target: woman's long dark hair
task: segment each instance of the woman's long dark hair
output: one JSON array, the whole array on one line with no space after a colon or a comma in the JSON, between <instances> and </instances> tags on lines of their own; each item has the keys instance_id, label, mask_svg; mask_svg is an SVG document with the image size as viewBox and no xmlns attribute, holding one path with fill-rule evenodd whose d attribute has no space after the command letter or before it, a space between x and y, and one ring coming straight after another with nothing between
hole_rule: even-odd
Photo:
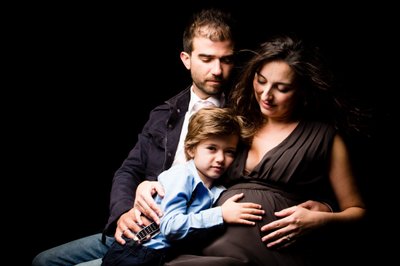
<instances>
[{"instance_id":1,"label":"woman's long dark hair","mask_svg":"<svg viewBox=\"0 0 400 266\"><path fill-rule=\"evenodd\" d=\"M284 61L291 67L295 74L295 78L299 88L301 90L299 102L295 113L298 118L315 120L332 124L336 128L343 134L347 134L352 131L359 132L363 125L359 123L363 115L359 109L353 105L348 104L343 97L340 97L334 85L335 81L333 75L325 61L318 47L309 45L302 40L294 36L286 35L279 35L261 44L258 50L254 52L254 56L244 66L236 86L232 90L229 96L229 105L235 109L238 114L245 117L251 122L246 124L246 132L250 139L264 122L264 118L261 112L257 101L255 97L253 86L253 80L256 73L260 71L265 64L274 61Z\"/></svg>"}]
</instances>

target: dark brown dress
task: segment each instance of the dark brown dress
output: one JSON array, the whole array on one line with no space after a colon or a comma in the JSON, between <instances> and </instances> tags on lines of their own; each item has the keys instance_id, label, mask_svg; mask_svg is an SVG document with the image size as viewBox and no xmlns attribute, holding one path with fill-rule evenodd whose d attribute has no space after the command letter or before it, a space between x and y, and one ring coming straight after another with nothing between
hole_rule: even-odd
<instances>
[{"instance_id":1,"label":"dark brown dress","mask_svg":"<svg viewBox=\"0 0 400 266\"><path fill-rule=\"evenodd\" d=\"M279 250L267 248L261 240L262 235L260 229L265 224L277 219L274 212L300 203L309 199L334 203L334 197L329 183L328 172L330 153L335 133L333 127L320 123L303 121L299 123L292 133L280 144L265 154L263 158L251 173L244 175L244 170L248 149L244 148L238 155L228 174L230 187L227 191L223 193L217 204L221 204L227 199L235 194L242 192L246 195L242 201L260 203L266 212L262 221L258 222L256 226L226 225L224 232L202 250L202 255L182 255L165 265L208 265L308 265L313 261L317 251L316 247L321 247L326 239L320 234L312 235L296 240L295 244L288 248Z\"/></svg>"}]
</instances>

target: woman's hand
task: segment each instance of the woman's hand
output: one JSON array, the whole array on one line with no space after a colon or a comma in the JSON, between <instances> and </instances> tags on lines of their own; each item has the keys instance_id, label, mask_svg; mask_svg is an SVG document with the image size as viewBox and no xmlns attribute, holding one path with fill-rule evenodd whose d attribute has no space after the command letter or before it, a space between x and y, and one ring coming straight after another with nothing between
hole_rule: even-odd
<instances>
[{"instance_id":1,"label":"woman's hand","mask_svg":"<svg viewBox=\"0 0 400 266\"><path fill-rule=\"evenodd\" d=\"M328 203L311 200L307 200L307 201L300 204L297 206L300 206L313 211L329 212L333 212L333 210L331 206Z\"/></svg>"},{"instance_id":2,"label":"woman's hand","mask_svg":"<svg viewBox=\"0 0 400 266\"><path fill-rule=\"evenodd\" d=\"M266 235L262 237L262 241L266 244L268 248L276 247L277 248L281 248L286 247L294 243L299 238L322 226L325 222L326 215L330 215L330 212L313 210L314 208L309 209L300 205L284 209L274 214L281 219L279 219L261 227L261 231L267 233Z\"/></svg>"}]
</instances>

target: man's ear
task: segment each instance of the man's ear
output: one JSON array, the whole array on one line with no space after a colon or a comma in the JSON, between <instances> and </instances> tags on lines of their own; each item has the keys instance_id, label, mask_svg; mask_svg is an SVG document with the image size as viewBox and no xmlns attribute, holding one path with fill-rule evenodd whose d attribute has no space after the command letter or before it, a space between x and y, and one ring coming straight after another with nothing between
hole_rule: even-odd
<instances>
[{"instance_id":1,"label":"man's ear","mask_svg":"<svg viewBox=\"0 0 400 266\"><path fill-rule=\"evenodd\" d=\"M191 58L189 54L185 52L181 52L180 55L180 57L185 67L189 70L190 70L191 64Z\"/></svg>"}]
</instances>

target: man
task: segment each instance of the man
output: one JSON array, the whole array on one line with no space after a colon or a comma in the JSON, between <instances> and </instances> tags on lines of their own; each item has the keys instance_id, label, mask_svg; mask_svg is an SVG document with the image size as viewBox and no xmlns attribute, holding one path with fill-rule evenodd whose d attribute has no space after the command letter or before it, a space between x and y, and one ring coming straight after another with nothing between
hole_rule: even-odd
<instances>
[{"instance_id":1,"label":"man","mask_svg":"<svg viewBox=\"0 0 400 266\"><path fill-rule=\"evenodd\" d=\"M190 86L151 111L149 119L138 137L138 141L114 176L112 185L110 201L110 215L103 234L97 234L73 241L42 252L35 257L32 263L33 266L50 265L100 265L101 259L115 240L124 245L125 242L121 236L133 238L134 232L138 232L147 221L138 219L140 212L133 207L137 186L144 180L156 181L159 174L170 167L174 163L179 163L185 160L182 144L186 134L188 121L191 108L200 100L206 100L219 107L225 105L224 90L228 88L232 72L235 49L233 26L233 22L230 14L214 9L206 9L195 14L185 30L183 36L183 50L180 55L183 64L190 72L193 82ZM158 216L152 215L154 219L159 222Z\"/></svg>"}]
</instances>

